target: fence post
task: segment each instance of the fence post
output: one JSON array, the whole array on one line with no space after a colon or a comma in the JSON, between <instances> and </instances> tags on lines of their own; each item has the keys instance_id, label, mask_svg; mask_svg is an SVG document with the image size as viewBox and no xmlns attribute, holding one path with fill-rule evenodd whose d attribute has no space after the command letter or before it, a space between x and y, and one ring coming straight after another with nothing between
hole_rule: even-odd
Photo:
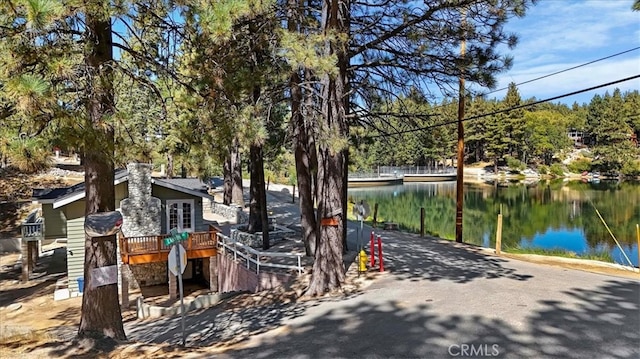
<instances>
[{"instance_id":1,"label":"fence post","mask_svg":"<svg viewBox=\"0 0 640 359\"><path fill-rule=\"evenodd\" d=\"M370 237L370 253L371 257L370 262L370 267L372 267L373 268L375 264L375 245L374 241L375 235L373 231L372 230Z\"/></svg>"},{"instance_id":2,"label":"fence post","mask_svg":"<svg viewBox=\"0 0 640 359\"><path fill-rule=\"evenodd\" d=\"M379 203L375 203L374 208L373 221L373 225L372 223L373 228L376 228L377 222L378 204Z\"/></svg>"},{"instance_id":3,"label":"fence post","mask_svg":"<svg viewBox=\"0 0 640 359\"><path fill-rule=\"evenodd\" d=\"M425 212L425 208L423 207L421 207L420 214L420 236L423 237L424 237L424 230Z\"/></svg>"},{"instance_id":4,"label":"fence post","mask_svg":"<svg viewBox=\"0 0 640 359\"><path fill-rule=\"evenodd\" d=\"M378 248L379 266L379 271L382 272L384 271L383 255L382 248L382 240L380 235L378 235Z\"/></svg>"},{"instance_id":5,"label":"fence post","mask_svg":"<svg viewBox=\"0 0 640 359\"><path fill-rule=\"evenodd\" d=\"M497 223L496 242L496 254L499 255L501 254L501 246L502 226L502 213L499 213L498 216Z\"/></svg>"},{"instance_id":6,"label":"fence post","mask_svg":"<svg viewBox=\"0 0 640 359\"><path fill-rule=\"evenodd\" d=\"M637 246L638 256L638 267L640 270L640 224L636 224L636 229L638 248Z\"/></svg>"}]
</instances>

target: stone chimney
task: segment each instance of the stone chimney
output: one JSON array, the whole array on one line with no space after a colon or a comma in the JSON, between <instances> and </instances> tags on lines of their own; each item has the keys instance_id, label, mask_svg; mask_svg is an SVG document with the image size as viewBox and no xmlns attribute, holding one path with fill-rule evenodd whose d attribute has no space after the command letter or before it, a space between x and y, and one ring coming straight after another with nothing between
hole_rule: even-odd
<instances>
[{"instance_id":1,"label":"stone chimney","mask_svg":"<svg viewBox=\"0 0 640 359\"><path fill-rule=\"evenodd\" d=\"M120 207L123 217L123 221L122 232L125 237L155 235L160 235L162 230L161 225L161 200L151 196L152 192L151 176L152 170L152 165L140 163L131 163L127 165L128 175L128 187L129 197L120 201Z\"/></svg>"}]
</instances>

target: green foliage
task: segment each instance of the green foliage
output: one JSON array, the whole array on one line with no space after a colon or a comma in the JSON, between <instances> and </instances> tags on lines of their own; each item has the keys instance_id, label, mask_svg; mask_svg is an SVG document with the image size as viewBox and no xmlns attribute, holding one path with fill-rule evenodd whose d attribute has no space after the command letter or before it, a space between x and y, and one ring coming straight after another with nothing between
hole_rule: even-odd
<instances>
[{"instance_id":1,"label":"green foliage","mask_svg":"<svg viewBox=\"0 0 640 359\"><path fill-rule=\"evenodd\" d=\"M550 170L550 174L559 177L564 176L564 170L562 165L558 163L555 163L551 165Z\"/></svg>"},{"instance_id":2,"label":"green foliage","mask_svg":"<svg viewBox=\"0 0 640 359\"><path fill-rule=\"evenodd\" d=\"M543 165L541 165L537 167L537 169L539 173L544 175L549 174L550 169L549 166Z\"/></svg>"},{"instance_id":3,"label":"green foliage","mask_svg":"<svg viewBox=\"0 0 640 359\"><path fill-rule=\"evenodd\" d=\"M24 173L36 173L50 168L52 164L49 149L41 138L21 138L10 142L8 148L8 156L11 160L10 163Z\"/></svg>"},{"instance_id":4,"label":"green foliage","mask_svg":"<svg viewBox=\"0 0 640 359\"><path fill-rule=\"evenodd\" d=\"M640 176L640 160L635 160L637 161L631 161L625 162L625 163L621 169L621 173L626 176L633 176L635 177Z\"/></svg>"},{"instance_id":5,"label":"green foliage","mask_svg":"<svg viewBox=\"0 0 640 359\"><path fill-rule=\"evenodd\" d=\"M517 159L510 156L509 155L506 159L507 165L511 171L521 171L525 169L526 165L521 161Z\"/></svg>"},{"instance_id":6,"label":"green foliage","mask_svg":"<svg viewBox=\"0 0 640 359\"><path fill-rule=\"evenodd\" d=\"M568 170L573 173L581 173L585 171L589 171L591 169L591 165L592 161L590 159L586 158L578 158L567 165Z\"/></svg>"}]
</instances>

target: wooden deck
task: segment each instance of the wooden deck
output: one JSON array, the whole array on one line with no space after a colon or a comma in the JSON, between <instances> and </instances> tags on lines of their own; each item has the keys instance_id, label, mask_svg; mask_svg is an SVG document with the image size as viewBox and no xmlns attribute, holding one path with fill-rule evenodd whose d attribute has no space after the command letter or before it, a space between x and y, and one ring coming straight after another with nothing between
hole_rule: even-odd
<instances>
[{"instance_id":1,"label":"wooden deck","mask_svg":"<svg viewBox=\"0 0 640 359\"><path fill-rule=\"evenodd\" d=\"M124 264L140 264L167 261L169 252L172 247L164 245L164 240L169 234L132 237L119 237L119 243L122 261ZM219 230L211 225L210 231L189 233L189 238L182 243L186 251L188 259L209 257L217 255L217 234Z\"/></svg>"}]
</instances>

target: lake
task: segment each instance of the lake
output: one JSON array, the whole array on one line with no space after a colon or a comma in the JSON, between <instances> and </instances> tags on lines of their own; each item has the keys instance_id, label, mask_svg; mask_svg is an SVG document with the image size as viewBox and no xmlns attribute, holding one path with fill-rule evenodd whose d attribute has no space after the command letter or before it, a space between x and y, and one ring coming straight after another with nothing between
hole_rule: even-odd
<instances>
[{"instance_id":1,"label":"lake","mask_svg":"<svg viewBox=\"0 0 640 359\"><path fill-rule=\"evenodd\" d=\"M502 249L527 248L559 249L574 252L579 256L595 253L608 253L616 263L627 264L623 251L634 266L638 266L638 248L636 236L636 224L640 223L640 182L612 182L586 183L579 181L554 180L526 184L464 183L463 241L468 243L495 248L497 216L502 209L503 216ZM442 238L455 239L456 182L441 183L408 183L401 185L349 189L349 199L357 203L361 200L367 201L373 213L374 204L378 202L378 222L397 222L401 229L420 233L420 208L425 207L425 232ZM598 215L598 211L619 243L619 248Z\"/></svg>"}]
</instances>

